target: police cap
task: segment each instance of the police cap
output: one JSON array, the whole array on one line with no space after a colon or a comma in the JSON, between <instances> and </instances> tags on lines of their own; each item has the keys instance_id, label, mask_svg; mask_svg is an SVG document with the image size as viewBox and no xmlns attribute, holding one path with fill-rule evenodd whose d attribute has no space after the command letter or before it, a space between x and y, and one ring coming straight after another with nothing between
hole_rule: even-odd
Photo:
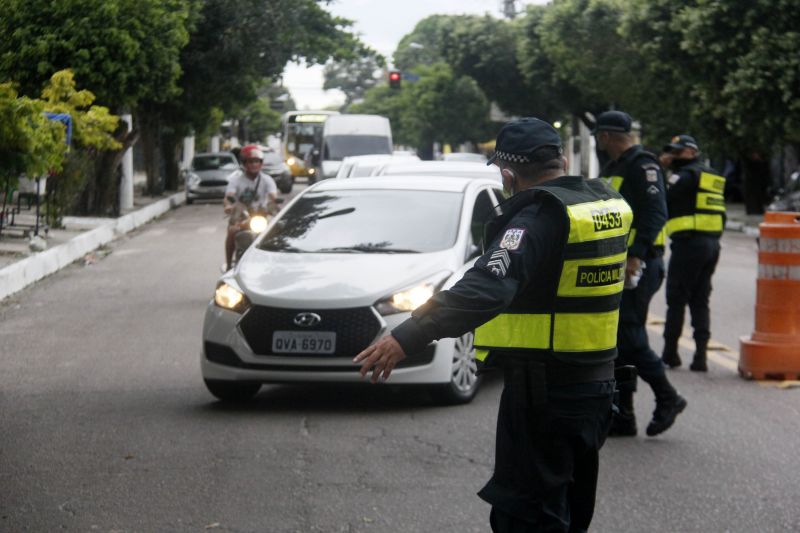
<instances>
[{"instance_id":1,"label":"police cap","mask_svg":"<svg viewBox=\"0 0 800 533\"><path fill-rule=\"evenodd\" d=\"M592 134L596 134L600 131L610 131L627 133L631 131L632 125L632 118L627 113L620 111L613 110L604 112L597 116L595 128L593 129Z\"/></svg>"},{"instance_id":2,"label":"police cap","mask_svg":"<svg viewBox=\"0 0 800 533\"><path fill-rule=\"evenodd\" d=\"M673 150L681 150L685 148L691 148L699 152L700 151L699 146L696 141L693 137L685 134L673 136L669 143L663 147L663 151L666 152Z\"/></svg>"},{"instance_id":3,"label":"police cap","mask_svg":"<svg viewBox=\"0 0 800 533\"><path fill-rule=\"evenodd\" d=\"M495 152L487 162L487 166L491 164L497 159L514 163L531 163L536 161L535 152L540 149L546 147L557 148L560 154L561 148L561 140L557 131L549 123L533 117L527 117L505 123L496 137Z\"/></svg>"}]
</instances>

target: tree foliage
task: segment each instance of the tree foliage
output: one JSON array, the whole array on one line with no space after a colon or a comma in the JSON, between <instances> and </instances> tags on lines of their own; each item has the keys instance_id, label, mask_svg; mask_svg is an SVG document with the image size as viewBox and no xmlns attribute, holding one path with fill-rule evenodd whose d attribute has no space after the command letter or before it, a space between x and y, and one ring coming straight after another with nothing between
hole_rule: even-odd
<instances>
[{"instance_id":1,"label":"tree foliage","mask_svg":"<svg viewBox=\"0 0 800 533\"><path fill-rule=\"evenodd\" d=\"M338 89L345 93L345 102L343 106L345 109L353 103L362 100L366 92L377 85L381 80L382 68L385 64L385 59L374 51L368 50L364 55L340 61L330 61L325 65L323 74L324 78L323 90Z\"/></svg>"},{"instance_id":2,"label":"tree foliage","mask_svg":"<svg viewBox=\"0 0 800 533\"><path fill-rule=\"evenodd\" d=\"M454 144L470 141L475 142L484 140L489 131L489 102L474 80L469 77L456 75L447 64L438 63L428 66L419 66L412 72L420 77L417 82L404 82L402 90L394 90L382 85L367 92L364 102L353 106L352 112L381 114L390 118L396 142L417 147L423 157L431 158L432 144L436 141Z\"/></svg>"}]
</instances>

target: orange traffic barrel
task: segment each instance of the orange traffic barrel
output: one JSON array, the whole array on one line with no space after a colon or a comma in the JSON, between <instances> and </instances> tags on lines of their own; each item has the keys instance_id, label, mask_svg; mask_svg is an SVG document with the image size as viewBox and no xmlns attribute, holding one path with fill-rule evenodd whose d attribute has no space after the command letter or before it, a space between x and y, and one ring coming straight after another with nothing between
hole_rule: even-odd
<instances>
[{"instance_id":1,"label":"orange traffic barrel","mask_svg":"<svg viewBox=\"0 0 800 533\"><path fill-rule=\"evenodd\" d=\"M740 337L740 359L738 369L742 377L753 379L770 379L791 380L800 379L800 213L786 212L768 212L759 227L759 264L755 313L755 328L750 338Z\"/></svg>"}]
</instances>

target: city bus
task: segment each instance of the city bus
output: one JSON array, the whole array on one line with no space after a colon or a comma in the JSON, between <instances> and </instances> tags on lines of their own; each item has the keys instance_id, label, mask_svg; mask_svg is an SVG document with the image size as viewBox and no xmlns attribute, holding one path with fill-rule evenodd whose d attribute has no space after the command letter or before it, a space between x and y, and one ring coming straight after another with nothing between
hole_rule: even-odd
<instances>
[{"instance_id":1,"label":"city bus","mask_svg":"<svg viewBox=\"0 0 800 533\"><path fill-rule=\"evenodd\" d=\"M291 111L283 114L281 124L281 141L283 156L293 176L308 176L312 182L316 180L314 165L306 165L310 160L311 150L321 150L323 125L329 116L340 114L335 111L315 110L311 111Z\"/></svg>"}]
</instances>

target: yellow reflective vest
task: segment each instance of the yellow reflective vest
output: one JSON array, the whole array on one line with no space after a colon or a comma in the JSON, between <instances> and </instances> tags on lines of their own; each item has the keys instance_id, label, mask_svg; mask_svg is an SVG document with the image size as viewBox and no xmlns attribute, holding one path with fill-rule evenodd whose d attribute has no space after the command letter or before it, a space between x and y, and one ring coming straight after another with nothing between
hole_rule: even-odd
<instances>
[{"instance_id":1,"label":"yellow reflective vest","mask_svg":"<svg viewBox=\"0 0 800 533\"><path fill-rule=\"evenodd\" d=\"M726 212L724 196L725 184L725 178L716 174L713 170L696 161L681 168L678 172L681 180L695 180L690 188L681 187L681 194L667 193L668 206L668 220L666 226L667 234L672 237L683 232L698 232L718 237L723 232ZM674 187L673 192L681 186L679 181Z\"/></svg>"},{"instance_id":2,"label":"yellow reflective vest","mask_svg":"<svg viewBox=\"0 0 800 533\"><path fill-rule=\"evenodd\" d=\"M565 362L577 364L594 364L612 360L616 355L618 317L627 256L627 239L633 217L632 211L624 199L601 180L582 180L580 190L545 183L534 188L538 194L546 194L556 198L564 208L563 213L569 228L567 240L563 244L562 262L557 287L537 287L537 294L552 294L552 298L518 298L502 313L476 329L474 341L478 360L484 360L489 352L507 352L546 351Z\"/></svg>"}]
</instances>

